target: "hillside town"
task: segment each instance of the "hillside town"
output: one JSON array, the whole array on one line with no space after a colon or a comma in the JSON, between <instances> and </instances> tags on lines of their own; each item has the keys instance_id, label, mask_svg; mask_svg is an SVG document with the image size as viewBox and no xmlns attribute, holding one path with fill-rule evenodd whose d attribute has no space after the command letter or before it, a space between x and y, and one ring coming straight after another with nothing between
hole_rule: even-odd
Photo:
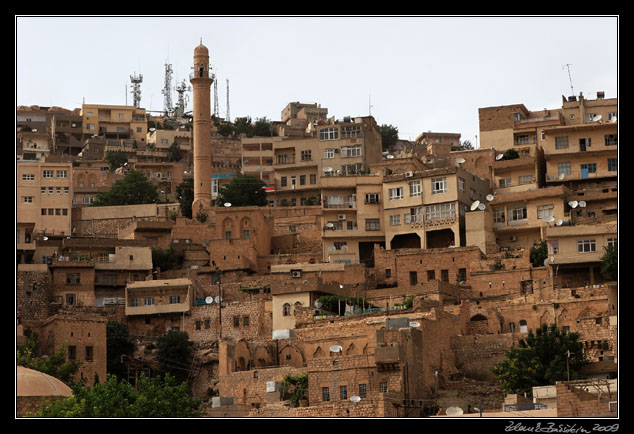
<instances>
[{"instance_id":1,"label":"hillside town","mask_svg":"<svg viewBox=\"0 0 634 434\"><path fill-rule=\"evenodd\" d=\"M431 418L504 417L571 418L618 416L618 274L606 272L607 252L618 252L618 100L599 90L561 97L561 106L531 111L523 103L479 108L479 147L463 142L459 133L423 131L414 139L385 144L380 122L370 115L335 118L319 103L289 102L262 133L226 133L230 119L218 119L212 95L214 81L208 48L202 44L193 47L191 110L182 101L169 112L151 113L139 105L82 104L80 108L17 106L16 121L16 349L35 341L34 352L50 359L63 348L66 359L79 362L72 381L92 387L107 383L114 358L120 377L134 384L141 378L162 376L170 365L199 402L202 418ZM493 372L512 350L545 326L578 336L584 362L578 372L547 384L509 391ZM73 396L66 383L26 366L16 366L16 417L37 413L45 404ZM154 201L112 204L104 199L133 175L154 186ZM161 340L176 331L191 342L188 359L160 359ZM253 185L265 203L245 204L229 201L227 191L242 180ZM124 329L132 346L128 352L108 354L112 323Z\"/></svg>"}]
</instances>

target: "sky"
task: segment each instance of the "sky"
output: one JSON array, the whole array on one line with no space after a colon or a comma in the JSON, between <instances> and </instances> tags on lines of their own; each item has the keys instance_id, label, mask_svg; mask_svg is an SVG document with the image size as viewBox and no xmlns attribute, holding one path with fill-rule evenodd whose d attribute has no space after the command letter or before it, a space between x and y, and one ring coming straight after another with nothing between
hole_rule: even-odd
<instances>
[{"instance_id":1,"label":"sky","mask_svg":"<svg viewBox=\"0 0 634 434\"><path fill-rule=\"evenodd\" d=\"M424 131L460 133L462 139L479 146L478 108L523 103L529 110L560 109L563 95L583 93L587 99L596 99L596 91L604 91L606 99L618 97L618 60L619 24L617 16L285 16L15 16L15 103L19 105L57 106L73 110L85 104L133 105L130 75L143 74L141 107L151 111L163 111L165 64L172 64L174 88L192 72L194 48L201 42L210 50L210 62L218 83L219 116L227 116L227 79L229 83L229 111L232 119L246 116L280 121L282 109L290 102L318 103L328 109L328 117L374 116L378 124L397 126L400 139L413 140ZM173 104L179 95L172 91Z\"/></svg>"}]
</instances>

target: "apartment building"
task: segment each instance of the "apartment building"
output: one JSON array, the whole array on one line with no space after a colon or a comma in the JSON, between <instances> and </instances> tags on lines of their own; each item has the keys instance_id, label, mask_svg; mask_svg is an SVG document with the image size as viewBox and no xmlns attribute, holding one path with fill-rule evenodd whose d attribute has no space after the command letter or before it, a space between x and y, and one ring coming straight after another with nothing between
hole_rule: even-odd
<instances>
[{"instance_id":1,"label":"apartment building","mask_svg":"<svg viewBox=\"0 0 634 434\"><path fill-rule=\"evenodd\" d=\"M82 128L82 124L83 120L79 109L69 110L58 107L22 106L17 108L16 118L16 127L23 132L32 133L37 136L46 135L47 147L41 148L43 144L37 143L39 148L29 148L29 152L39 149L48 149L56 153L71 155L76 155L82 150L84 136Z\"/></svg>"},{"instance_id":2,"label":"apartment building","mask_svg":"<svg viewBox=\"0 0 634 434\"><path fill-rule=\"evenodd\" d=\"M255 137L249 138L244 135L241 137L242 151L241 161L242 173L244 175L262 180L268 185L273 185L275 177L274 173L274 155L273 148L274 144L279 142L283 139L279 136L271 137ZM212 187L212 195L213 193L213 185Z\"/></svg>"},{"instance_id":3,"label":"apartment building","mask_svg":"<svg viewBox=\"0 0 634 434\"><path fill-rule=\"evenodd\" d=\"M175 130L157 129L148 132L146 144L150 147L165 151L171 147L173 143L176 143L183 152L192 152L193 147L192 131L184 128L180 128Z\"/></svg>"},{"instance_id":4,"label":"apartment building","mask_svg":"<svg viewBox=\"0 0 634 434\"><path fill-rule=\"evenodd\" d=\"M87 161L85 162L77 161L72 169L73 173L73 196L72 201L73 207L83 207L88 206L96 200L98 194L108 192L117 180L122 179L123 176L110 171L109 164L105 161Z\"/></svg>"},{"instance_id":5,"label":"apartment building","mask_svg":"<svg viewBox=\"0 0 634 434\"><path fill-rule=\"evenodd\" d=\"M381 162L381 139L374 117L363 117L351 118L347 117L342 121L336 121L332 118L327 122L319 121L309 125L314 125L314 136L306 139L288 139L275 143L273 147L274 154L275 190L270 192L272 206L281 206L312 205L319 196L320 186L319 181L322 176L353 175L366 172L371 164Z\"/></svg>"},{"instance_id":6,"label":"apartment building","mask_svg":"<svg viewBox=\"0 0 634 434\"><path fill-rule=\"evenodd\" d=\"M481 180L458 166L444 168L414 171L391 175L384 178L383 187L386 249L405 248L444 248L452 246L464 246L466 242L465 215L475 201L484 202L489 192L489 184L487 180Z\"/></svg>"},{"instance_id":7,"label":"apartment building","mask_svg":"<svg viewBox=\"0 0 634 434\"><path fill-rule=\"evenodd\" d=\"M17 175L16 184L17 213L16 218L18 243L29 243L34 234L71 235L72 181L72 164L55 162L18 160L16 166Z\"/></svg>"},{"instance_id":8,"label":"apartment building","mask_svg":"<svg viewBox=\"0 0 634 434\"><path fill-rule=\"evenodd\" d=\"M81 111L83 132L86 137L95 135L102 136L106 139L117 139L115 140L127 139L136 140L138 145L146 144L147 136L147 123L146 110L132 106L107 105L91 104L83 104Z\"/></svg>"}]
</instances>

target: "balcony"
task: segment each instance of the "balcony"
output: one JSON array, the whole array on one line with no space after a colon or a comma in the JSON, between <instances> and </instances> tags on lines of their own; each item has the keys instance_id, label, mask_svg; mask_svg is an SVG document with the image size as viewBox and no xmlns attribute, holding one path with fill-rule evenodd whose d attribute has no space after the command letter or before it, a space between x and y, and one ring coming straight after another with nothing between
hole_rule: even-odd
<instances>
[{"instance_id":1,"label":"balcony","mask_svg":"<svg viewBox=\"0 0 634 434\"><path fill-rule=\"evenodd\" d=\"M338 203L330 203L324 202L323 204L323 208L326 209L334 209L338 210L343 209L352 209L356 210L357 206L356 205L356 200L355 202L349 201L350 202Z\"/></svg>"}]
</instances>

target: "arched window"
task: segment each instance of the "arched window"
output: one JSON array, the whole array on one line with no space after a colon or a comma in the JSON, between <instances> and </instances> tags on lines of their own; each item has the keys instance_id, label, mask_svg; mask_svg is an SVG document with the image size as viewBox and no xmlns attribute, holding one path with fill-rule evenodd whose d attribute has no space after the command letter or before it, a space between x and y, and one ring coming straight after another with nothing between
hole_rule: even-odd
<instances>
[{"instance_id":1,"label":"arched window","mask_svg":"<svg viewBox=\"0 0 634 434\"><path fill-rule=\"evenodd\" d=\"M291 311L290 312L291 307L289 303L285 303L283 306L283 316L289 316Z\"/></svg>"},{"instance_id":2,"label":"arched window","mask_svg":"<svg viewBox=\"0 0 634 434\"><path fill-rule=\"evenodd\" d=\"M520 326L520 333L527 333L528 331L527 324L526 320L520 320L519 324Z\"/></svg>"},{"instance_id":3,"label":"arched window","mask_svg":"<svg viewBox=\"0 0 634 434\"><path fill-rule=\"evenodd\" d=\"M298 301L294 305L293 315L296 315L297 309L302 306L302 303Z\"/></svg>"},{"instance_id":4,"label":"arched window","mask_svg":"<svg viewBox=\"0 0 634 434\"><path fill-rule=\"evenodd\" d=\"M510 322L509 325L509 329L512 334L515 330L515 326L514 322Z\"/></svg>"}]
</instances>

